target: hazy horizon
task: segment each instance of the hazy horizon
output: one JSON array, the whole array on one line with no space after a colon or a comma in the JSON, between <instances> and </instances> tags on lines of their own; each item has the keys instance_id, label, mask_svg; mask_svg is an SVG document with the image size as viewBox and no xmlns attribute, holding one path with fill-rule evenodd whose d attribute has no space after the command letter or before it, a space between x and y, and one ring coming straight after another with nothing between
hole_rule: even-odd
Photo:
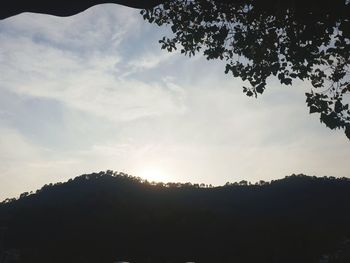
<instances>
[{"instance_id":1,"label":"hazy horizon","mask_svg":"<svg viewBox=\"0 0 350 263\"><path fill-rule=\"evenodd\" d=\"M138 10L111 4L104 4L89 9L78 15L64 18L46 15L26 13L0 21L0 155L0 200L39 188L45 184L66 180L82 174L110 170L120 171L152 181L190 182L219 185L244 179L253 182L260 180L268 181L299 173L320 176L350 177L349 166L350 149L348 140L342 130L332 131L319 122L319 115L309 115L304 93L310 89L307 82L295 82L292 87L281 86L275 79L270 79L265 93L257 99L246 97L242 91L243 82L224 73L223 62L208 61L200 55L190 59L178 53L170 54L160 48L158 41L168 31L145 22Z\"/></svg>"}]
</instances>

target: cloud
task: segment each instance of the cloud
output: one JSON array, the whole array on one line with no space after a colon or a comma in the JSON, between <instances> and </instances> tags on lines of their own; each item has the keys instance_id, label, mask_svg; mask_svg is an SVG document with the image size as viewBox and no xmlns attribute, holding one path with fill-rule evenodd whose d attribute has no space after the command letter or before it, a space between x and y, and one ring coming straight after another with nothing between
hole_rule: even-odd
<instances>
[{"instance_id":1,"label":"cloud","mask_svg":"<svg viewBox=\"0 0 350 263\"><path fill-rule=\"evenodd\" d=\"M105 14L109 6L105 6L100 12L96 11L85 14L79 19L65 19L58 25L50 20L57 21L56 17L44 18L51 22L45 24L42 16L38 16L39 22L35 20L35 16L26 15L19 18L20 22L26 18L30 20L28 30L31 34L18 35L5 34L1 36L2 48L7 51L0 55L0 68L6 77L0 80L1 87L21 94L58 100L70 107L113 120L130 120L149 116L182 112L183 105L175 103L177 94L168 88L170 84L160 81L149 83L141 82L136 79L124 77L131 71L142 68L156 67L163 59L157 60L155 55L143 59L144 63L125 62L119 46L121 41L126 41L128 29L136 27L137 22L132 21L122 25L118 12L114 16L110 10ZM113 42L108 38L112 36L123 36L123 38ZM23 22L13 27L18 28L26 27ZM51 33L52 28L59 29L57 33ZM79 37L74 40L70 40L75 34ZM36 37L37 33L41 36L39 42ZM125 14L121 17L133 17ZM79 32L73 26L77 24ZM124 63L128 65L129 69L124 67ZM107 44L108 48L101 50ZM91 18L95 14L93 22ZM5 26L5 32L9 31ZM94 32L92 37L90 31ZM64 39L68 39L67 44ZM89 55L85 55L88 51Z\"/></svg>"},{"instance_id":2,"label":"cloud","mask_svg":"<svg viewBox=\"0 0 350 263\"><path fill-rule=\"evenodd\" d=\"M106 4L93 7L75 16L65 17L59 17L37 14L26 13L1 21L0 33L13 37L21 36L27 38L31 38L34 42L61 49L69 50L79 53L83 53L90 49L97 49L101 51L114 48L123 40L128 40L129 37L139 32L142 22L138 15L138 10L112 4Z\"/></svg>"},{"instance_id":3,"label":"cloud","mask_svg":"<svg viewBox=\"0 0 350 263\"><path fill-rule=\"evenodd\" d=\"M100 5L92 8L77 16L62 18L43 15L23 14L0 22L0 119L1 191L5 197L36 188L45 183L60 181L79 174L109 169L121 170L138 176L147 175L152 171L161 171L166 175L164 180L201 182L217 184L244 179L254 180L279 178L292 173L302 172L320 175L348 176L347 167L347 158L350 154L345 136L339 132L331 131L319 124L318 116L309 116L303 92L307 89L307 83L300 82L287 89L271 79L265 93L258 99L247 98L242 92L243 82L223 73L224 63L205 60L201 55L191 59L161 50L157 42L168 29L155 28L145 23L136 10L114 5Z\"/></svg>"},{"instance_id":4,"label":"cloud","mask_svg":"<svg viewBox=\"0 0 350 263\"><path fill-rule=\"evenodd\" d=\"M159 50L161 51L155 52L153 53L149 52L136 59L131 60L127 63L128 67L132 68L134 72L137 71L145 70L155 68L162 64L163 64L174 56L175 56L175 53L169 53Z\"/></svg>"},{"instance_id":5,"label":"cloud","mask_svg":"<svg viewBox=\"0 0 350 263\"><path fill-rule=\"evenodd\" d=\"M7 197L12 197L25 190L32 189L33 185L38 186L38 182L44 182L48 179L38 178L43 175L38 169L35 169L35 173L32 173L32 167L35 166L38 161L42 162L45 158L45 149L40 149L36 146L32 144L15 130L6 128L1 128L0 131L1 134L0 139L0 169L1 191L0 200L1 200ZM30 176L26 176L26 173L30 173ZM47 174L47 169L44 170Z\"/></svg>"}]
</instances>

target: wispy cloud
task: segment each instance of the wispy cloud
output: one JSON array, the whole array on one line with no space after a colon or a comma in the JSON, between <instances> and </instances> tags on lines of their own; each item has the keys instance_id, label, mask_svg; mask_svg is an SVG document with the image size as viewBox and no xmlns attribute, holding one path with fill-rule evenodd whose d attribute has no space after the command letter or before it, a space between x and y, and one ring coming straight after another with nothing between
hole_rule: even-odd
<instances>
[{"instance_id":1,"label":"wispy cloud","mask_svg":"<svg viewBox=\"0 0 350 263\"><path fill-rule=\"evenodd\" d=\"M223 73L224 65L220 62L207 61L201 56L191 59L160 50L157 40L167 31L144 23L138 11L115 5L101 5L90 9L80 15L64 18L33 14L23 14L0 22L0 139L1 199L29 189L34 189L45 183L60 181L82 173L108 169L118 169L141 176L158 169L165 173L164 180L201 182L217 184L243 179L253 180L278 178L294 172L302 172L319 175L349 176L346 163L350 153L345 136L339 132L330 131L319 124L317 117L308 114L303 93L308 84L300 82L288 89L271 80L265 94L257 99L246 98L241 91L242 82Z\"/></svg>"},{"instance_id":2,"label":"wispy cloud","mask_svg":"<svg viewBox=\"0 0 350 263\"><path fill-rule=\"evenodd\" d=\"M120 77L127 75L129 71L134 71L135 67L142 68L156 67L162 60L155 60L146 66L141 64L137 65L135 61L130 63L125 61L119 46L123 35L123 41L127 40L126 32L137 25L132 21L123 25L118 16L118 11L113 17L110 13L105 19L105 11L100 13L83 14L90 19L72 19L64 26L59 26L52 22L44 27L30 16L26 15L34 21L28 29L32 34L11 36L4 34L1 39L3 50L8 51L0 57L1 69L5 77L0 80L0 86L22 94L59 100L69 106L107 118L115 120L128 120L153 115L167 114L172 112L177 113L182 106L175 103L176 94L168 89L168 84L161 81L146 83L130 78ZM109 39L110 35L114 39L117 34L119 40L114 42ZM42 35L40 42L35 39L36 34ZM58 27L60 32L55 34L50 32ZM85 26L78 31L72 26L77 24L77 28ZM95 19L92 23L90 18L93 14ZM75 40L73 33L80 37ZM39 15L39 21L44 19ZM108 48L101 50L107 44ZM130 67L124 68L125 63ZM59 18L50 18L55 21ZM90 31L94 32L92 37ZM103 10L108 10L106 6ZM69 41L73 37L73 42ZM63 40L68 39L68 43Z\"/></svg>"}]
</instances>

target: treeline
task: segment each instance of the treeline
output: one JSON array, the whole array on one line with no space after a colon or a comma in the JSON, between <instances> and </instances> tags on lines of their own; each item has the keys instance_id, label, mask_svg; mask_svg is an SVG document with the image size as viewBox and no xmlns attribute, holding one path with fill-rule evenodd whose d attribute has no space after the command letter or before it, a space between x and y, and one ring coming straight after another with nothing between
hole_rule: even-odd
<instances>
[{"instance_id":1,"label":"treeline","mask_svg":"<svg viewBox=\"0 0 350 263\"><path fill-rule=\"evenodd\" d=\"M109 171L79 176L64 183L45 185L34 193L24 193L17 199L8 199L0 204L0 255L18 250L19 262L110 262L119 261L142 262L230 262L291 263L350 262L348 241L350 237L350 180L346 178L322 177L312 177L300 174L269 182L261 181L253 184L245 180L235 183L227 183L223 186L215 187L204 184L151 182L122 173Z\"/></svg>"},{"instance_id":2,"label":"treeline","mask_svg":"<svg viewBox=\"0 0 350 263\"><path fill-rule=\"evenodd\" d=\"M73 179L69 179L68 182L94 179L98 179L99 177L110 176L119 179L123 181L127 181L135 183L140 183L146 186L173 188L216 188L232 186L264 186L275 183L280 181L282 179L268 181L260 180L254 183L246 180L242 180L238 182L227 182L222 186L216 186L216 187L211 184L185 182L187 183L175 182L162 182L150 181L146 179L139 177L130 175L126 173L110 170L105 171L101 171L98 173L84 174ZM62 182L55 183L45 184L42 188L35 191L25 192L21 194L18 198L7 198L1 202L3 203L7 203L15 201L19 199L24 198L30 195L37 194L41 192L63 184ZM290 178L306 178L316 180L324 180L328 181L332 180L343 181L350 181L350 178L344 177L322 176L324 177L309 176L302 174L292 174L291 176L287 176L282 180L286 180Z\"/></svg>"}]
</instances>

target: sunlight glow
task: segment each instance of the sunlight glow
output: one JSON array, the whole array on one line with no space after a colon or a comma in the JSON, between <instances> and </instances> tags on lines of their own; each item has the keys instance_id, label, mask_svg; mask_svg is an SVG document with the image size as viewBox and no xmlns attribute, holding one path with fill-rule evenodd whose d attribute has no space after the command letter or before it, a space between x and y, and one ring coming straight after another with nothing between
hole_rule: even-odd
<instances>
[{"instance_id":1,"label":"sunlight glow","mask_svg":"<svg viewBox=\"0 0 350 263\"><path fill-rule=\"evenodd\" d=\"M169 181L169 176L160 169L159 168L151 167L147 167L143 169L140 169L140 172L137 173L137 176L141 177L141 178L149 181L150 182L154 181L155 182L163 182L165 183Z\"/></svg>"}]
</instances>

